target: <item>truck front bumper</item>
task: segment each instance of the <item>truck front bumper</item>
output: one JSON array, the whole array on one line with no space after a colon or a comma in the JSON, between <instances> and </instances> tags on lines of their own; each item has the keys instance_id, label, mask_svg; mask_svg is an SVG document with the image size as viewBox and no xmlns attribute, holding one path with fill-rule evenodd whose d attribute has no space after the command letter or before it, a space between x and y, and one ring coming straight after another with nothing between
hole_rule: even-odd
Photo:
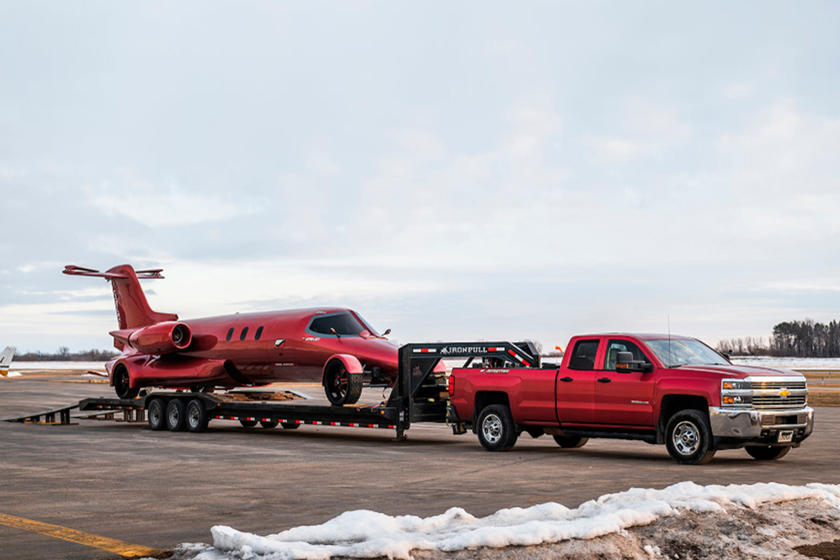
<instances>
[{"instance_id":1,"label":"truck front bumper","mask_svg":"<svg viewBox=\"0 0 840 560\"><path fill-rule=\"evenodd\" d=\"M812 433L814 422L814 408L806 407L791 409L738 409L719 407L709 407L709 417L713 437L730 439L759 441L765 443L771 443L775 442L779 432L793 431L791 443L799 443Z\"/></svg>"}]
</instances>

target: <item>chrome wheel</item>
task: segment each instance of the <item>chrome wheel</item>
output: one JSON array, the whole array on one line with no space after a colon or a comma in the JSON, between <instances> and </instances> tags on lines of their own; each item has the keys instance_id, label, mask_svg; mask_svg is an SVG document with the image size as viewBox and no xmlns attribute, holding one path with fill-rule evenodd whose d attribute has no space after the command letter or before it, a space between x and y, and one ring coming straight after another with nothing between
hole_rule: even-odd
<instances>
[{"instance_id":1,"label":"chrome wheel","mask_svg":"<svg viewBox=\"0 0 840 560\"><path fill-rule=\"evenodd\" d=\"M700 432L697 426L692 422L685 420L678 423L674 428L672 434L672 443L677 452L684 456L689 456L697 452L700 444Z\"/></svg>"},{"instance_id":2,"label":"chrome wheel","mask_svg":"<svg viewBox=\"0 0 840 560\"><path fill-rule=\"evenodd\" d=\"M502 420L495 414L492 413L485 416L482 425L482 433L486 441L491 444L496 444L502 439L503 427Z\"/></svg>"},{"instance_id":3,"label":"chrome wheel","mask_svg":"<svg viewBox=\"0 0 840 560\"><path fill-rule=\"evenodd\" d=\"M169 407L168 414L168 422L170 426L175 426L179 424L180 418L179 410L175 407Z\"/></svg>"},{"instance_id":4,"label":"chrome wheel","mask_svg":"<svg viewBox=\"0 0 840 560\"><path fill-rule=\"evenodd\" d=\"M200 415L201 413L197 406L189 406L187 413L187 421L190 427L194 429L200 425L201 419Z\"/></svg>"}]
</instances>

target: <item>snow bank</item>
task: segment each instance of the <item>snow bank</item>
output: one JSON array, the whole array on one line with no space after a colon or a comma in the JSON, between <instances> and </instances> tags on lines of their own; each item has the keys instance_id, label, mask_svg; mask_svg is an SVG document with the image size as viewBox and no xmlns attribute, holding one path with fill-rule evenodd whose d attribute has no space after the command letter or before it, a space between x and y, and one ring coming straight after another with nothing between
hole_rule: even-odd
<instances>
[{"instance_id":1,"label":"snow bank","mask_svg":"<svg viewBox=\"0 0 840 560\"><path fill-rule=\"evenodd\" d=\"M510 546L539 545L574 539L590 539L618 532L631 527L650 524L661 518L679 516L687 512L721 514L734 507L753 508L764 504L803 499L821 500L832 508L840 510L840 485L813 484L794 486L775 483L760 483L751 485L703 486L690 482L682 482L660 490L635 488L621 493L608 494L572 509L553 502L526 508L502 509L487 517L477 518L460 508L451 508L442 514L425 518L407 515L393 516L366 510L348 511L320 525L296 527L273 535L262 536L241 532L222 524L212 528L213 546L186 545L180 552L195 560L248 559L258 560L323 559L338 556L361 558L383 557L404 559L411 558L411 551L431 551L450 552L481 547L498 548Z\"/></svg>"}]
</instances>

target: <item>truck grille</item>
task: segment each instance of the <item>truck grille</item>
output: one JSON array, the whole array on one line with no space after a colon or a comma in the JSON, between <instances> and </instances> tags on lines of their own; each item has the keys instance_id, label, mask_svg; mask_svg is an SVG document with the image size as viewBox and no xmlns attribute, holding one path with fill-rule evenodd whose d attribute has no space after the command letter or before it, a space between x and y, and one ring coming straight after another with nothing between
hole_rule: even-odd
<instances>
[{"instance_id":1,"label":"truck grille","mask_svg":"<svg viewBox=\"0 0 840 560\"><path fill-rule=\"evenodd\" d=\"M789 381L786 382L782 381L766 381L760 382L754 381L750 384L753 390L776 389L781 389L786 388L790 390L802 390L806 389L806 381L795 381L797 382Z\"/></svg>"},{"instance_id":2,"label":"truck grille","mask_svg":"<svg viewBox=\"0 0 840 560\"><path fill-rule=\"evenodd\" d=\"M786 397L782 397L777 395L773 396L762 396L756 395L752 397L753 406L757 408L774 407L796 407L806 405L806 395L791 395Z\"/></svg>"}]
</instances>

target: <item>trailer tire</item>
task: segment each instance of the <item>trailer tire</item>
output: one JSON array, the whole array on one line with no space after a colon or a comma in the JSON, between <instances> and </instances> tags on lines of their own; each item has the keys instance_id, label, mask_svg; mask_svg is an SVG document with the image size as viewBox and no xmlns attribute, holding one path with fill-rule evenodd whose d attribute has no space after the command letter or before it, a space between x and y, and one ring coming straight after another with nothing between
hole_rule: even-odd
<instances>
[{"instance_id":1,"label":"trailer tire","mask_svg":"<svg viewBox=\"0 0 840 560\"><path fill-rule=\"evenodd\" d=\"M152 430L158 431L166 428L166 410L165 401L160 398L152 398L147 408L147 419L149 427Z\"/></svg>"},{"instance_id":2,"label":"trailer tire","mask_svg":"<svg viewBox=\"0 0 840 560\"><path fill-rule=\"evenodd\" d=\"M562 448L568 448L570 449L583 447L588 441L588 438L583 437L569 436L554 435L553 437L556 443Z\"/></svg>"},{"instance_id":3,"label":"trailer tire","mask_svg":"<svg viewBox=\"0 0 840 560\"><path fill-rule=\"evenodd\" d=\"M281 423L282 428L286 430L294 430L299 428L300 424L292 422L285 422Z\"/></svg>"},{"instance_id":4,"label":"trailer tire","mask_svg":"<svg viewBox=\"0 0 840 560\"><path fill-rule=\"evenodd\" d=\"M789 446L746 446L745 449L748 454L755 459L765 461L776 460L782 458L790 451L791 447Z\"/></svg>"},{"instance_id":5,"label":"trailer tire","mask_svg":"<svg viewBox=\"0 0 840 560\"><path fill-rule=\"evenodd\" d=\"M330 403L336 406L341 406L357 403L362 393L363 385L363 375L359 373L348 373L346 367L338 360L332 362L325 372L324 381L325 392Z\"/></svg>"},{"instance_id":6,"label":"trailer tire","mask_svg":"<svg viewBox=\"0 0 840 560\"><path fill-rule=\"evenodd\" d=\"M186 425L186 407L183 401L178 398L173 398L166 404L166 423L168 431L183 431Z\"/></svg>"},{"instance_id":7,"label":"trailer tire","mask_svg":"<svg viewBox=\"0 0 840 560\"><path fill-rule=\"evenodd\" d=\"M257 420L252 420L240 419L239 421L243 428L252 428L256 426L257 424Z\"/></svg>"},{"instance_id":8,"label":"trailer tire","mask_svg":"<svg viewBox=\"0 0 840 560\"><path fill-rule=\"evenodd\" d=\"M186 426L189 431L197 433L206 431L209 423L209 416L203 402L199 399L191 399L186 406Z\"/></svg>"},{"instance_id":9,"label":"trailer tire","mask_svg":"<svg viewBox=\"0 0 840 560\"><path fill-rule=\"evenodd\" d=\"M278 425L278 421L276 420L265 421L267 420L261 420L260 423L261 427L265 429L273 429Z\"/></svg>"},{"instance_id":10,"label":"trailer tire","mask_svg":"<svg viewBox=\"0 0 840 560\"><path fill-rule=\"evenodd\" d=\"M483 408L478 417L477 428L478 439L484 448L489 451L504 451L513 447L518 437L517 429L508 406L500 404L493 404Z\"/></svg>"},{"instance_id":11,"label":"trailer tire","mask_svg":"<svg viewBox=\"0 0 840 560\"><path fill-rule=\"evenodd\" d=\"M708 414L703 411L692 409L677 411L667 422L665 433L665 441L667 449L672 458L682 464L705 464L711 461L716 453L713 447L713 438L708 418Z\"/></svg>"}]
</instances>

